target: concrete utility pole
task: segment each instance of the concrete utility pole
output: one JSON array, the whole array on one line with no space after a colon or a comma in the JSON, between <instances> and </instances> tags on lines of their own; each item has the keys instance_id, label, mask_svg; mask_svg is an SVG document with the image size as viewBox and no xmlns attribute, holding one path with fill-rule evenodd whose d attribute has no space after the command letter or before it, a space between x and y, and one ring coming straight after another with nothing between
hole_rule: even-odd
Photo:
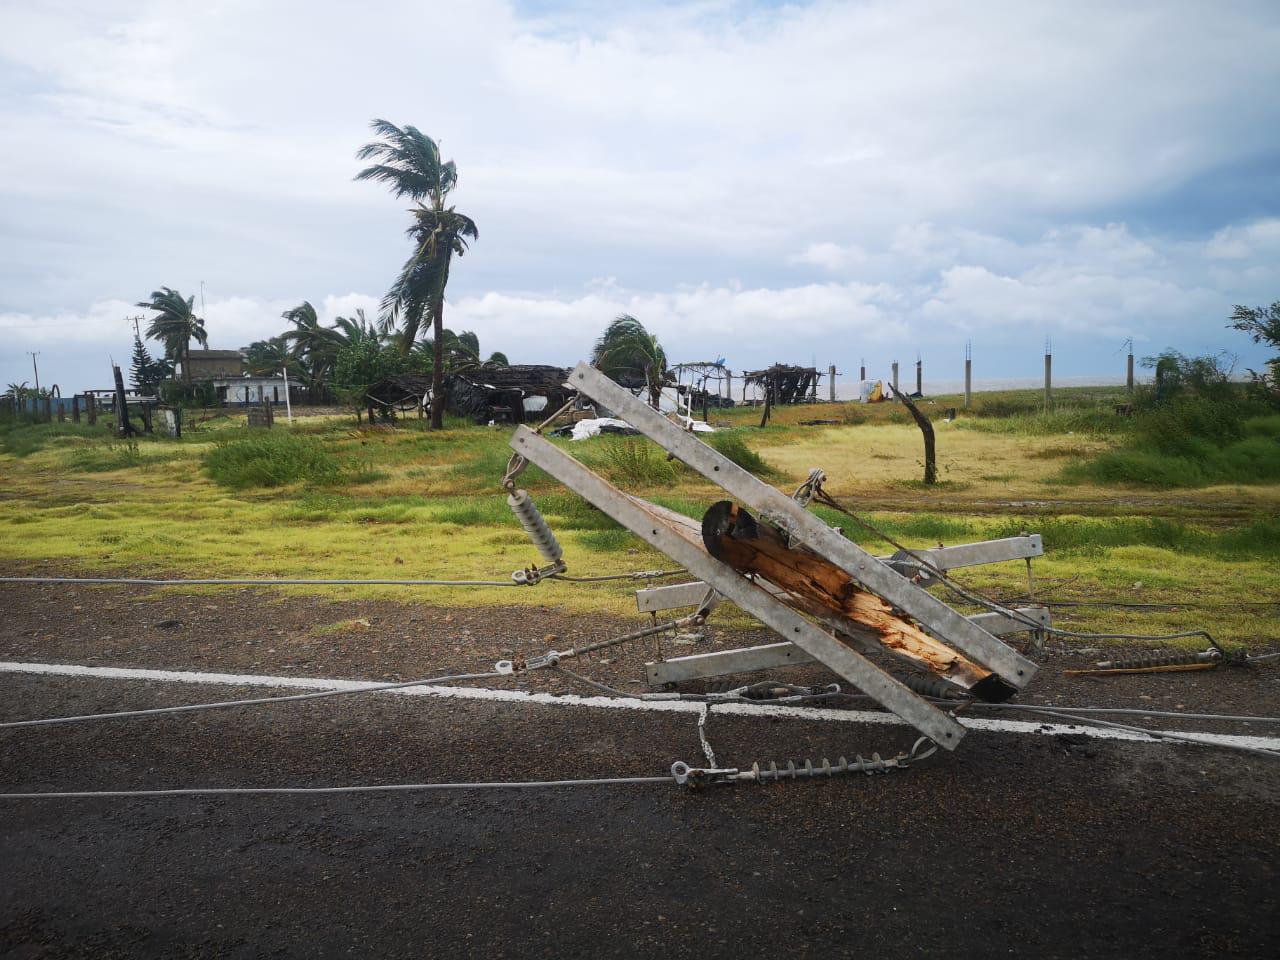
<instances>
[{"instance_id":1,"label":"concrete utility pole","mask_svg":"<svg viewBox=\"0 0 1280 960\"><path fill-rule=\"evenodd\" d=\"M1051 404L1052 359L1052 342L1050 338L1046 338L1045 347L1044 370L1044 407L1047 413Z\"/></svg>"},{"instance_id":2,"label":"concrete utility pole","mask_svg":"<svg viewBox=\"0 0 1280 960\"><path fill-rule=\"evenodd\" d=\"M896 360L892 362L892 385L894 394L896 399L899 392L899 364Z\"/></svg>"},{"instance_id":3,"label":"concrete utility pole","mask_svg":"<svg viewBox=\"0 0 1280 960\"><path fill-rule=\"evenodd\" d=\"M38 394L40 387L38 373L38 366L36 358L40 355L40 351L26 351L32 357L33 365L33 370L35 382L35 390Z\"/></svg>"},{"instance_id":4,"label":"concrete utility pole","mask_svg":"<svg viewBox=\"0 0 1280 960\"><path fill-rule=\"evenodd\" d=\"M918 395L923 396L922 384L922 360L918 351L917 355L916 368L916 392Z\"/></svg>"},{"instance_id":5,"label":"concrete utility pole","mask_svg":"<svg viewBox=\"0 0 1280 960\"><path fill-rule=\"evenodd\" d=\"M830 364L828 369L829 383L829 399L833 404L836 400L836 365Z\"/></svg>"},{"instance_id":6,"label":"concrete utility pole","mask_svg":"<svg viewBox=\"0 0 1280 960\"><path fill-rule=\"evenodd\" d=\"M965 348L964 383L964 406L966 410L971 406L972 374L971 341L967 341Z\"/></svg>"}]
</instances>

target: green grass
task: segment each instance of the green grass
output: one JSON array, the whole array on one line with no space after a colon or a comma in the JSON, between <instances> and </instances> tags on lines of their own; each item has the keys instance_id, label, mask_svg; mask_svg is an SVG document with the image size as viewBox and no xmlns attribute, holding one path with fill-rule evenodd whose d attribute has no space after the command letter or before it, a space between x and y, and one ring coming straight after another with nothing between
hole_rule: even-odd
<instances>
[{"instance_id":1,"label":"green grass","mask_svg":"<svg viewBox=\"0 0 1280 960\"><path fill-rule=\"evenodd\" d=\"M204 456L204 470L218 484L229 489L273 488L295 483L330 484L337 482L342 476L342 465L318 438L276 430L261 430L240 438L218 441Z\"/></svg>"},{"instance_id":2,"label":"green grass","mask_svg":"<svg viewBox=\"0 0 1280 960\"><path fill-rule=\"evenodd\" d=\"M721 431L705 436L710 445L729 460L759 477L768 478L777 475L777 470L760 455L749 446L742 430Z\"/></svg>"},{"instance_id":3,"label":"green grass","mask_svg":"<svg viewBox=\"0 0 1280 960\"><path fill-rule=\"evenodd\" d=\"M1274 415L1246 419L1227 405L1193 404L1178 405L1143 416L1129 444L1085 461L1067 465L1062 477L1071 482L1090 482L1118 486L1162 489L1193 488L1224 484L1267 484L1280 482L1280 416Z\"/></svg>"},{"instance_id":4,"label":"green grass","mask_svg":"<svg viewBox=\"0 0 1280 960\"><path fill-rule=\"evenodd\" d=\"M939 460L949 482L927 488L919 483L920 434L894 404L778 408L769 427L758 429L759 410L712 411L712 420L730 427L705 439L788 494L815 466L826 470L830 493L907 546L925 547L1033 532L1043 534L1047 554L1035 562L1037 583L1060 599L1206 600L1227 604L1244 594L1273 595L1280 542L1280 483L1273 471L1280 415L1218 419L1219 410L1185 410L1158 419L1114 417L1107 392L1061 392L1057 409L1044 416L1038 391L1023 391L937 427ZM181 442L152 437L121 445L106 426L0 425L0 562L12 569L315 576L499 578L538 559L498 487L510 453L510 430L457 425L433 434L411 419L393 430L358 428L351 417L307 418L252 433L234 413L185 431ZM666 566L665 558L532 465L519 478L561 541L572 573L611 573ZM630 492L697 520L724 493L643 438L602 437L580 442L552 441ZM359 587L314 592L319 596L363 596L433 604L554 604L567 611L635 615L631 585L548 585L525 592L442 589L408 595L393 588ZM1154 615L1094 608L1065 615L1071 628L1177 630L1200 622L1186 611ZM1224 639L1254 643L1277 635L1274 614L1222 608L1213 614ZM962 581L1006 597L1025 589L1025 570L1014 563L961 570ZM878 555L894 549L844 515L818 507L817 515ZM1150 457L1149 494L1123 469L1111 480L1099 479L1113 457ZM838 420L835 425L800 426L805 419ZM929 411L960 405L941 398ZM1080 471L1064 487L1063 471ZM1203 482L1233 484L1203 491Z\"/></svg>"}]
</instances>

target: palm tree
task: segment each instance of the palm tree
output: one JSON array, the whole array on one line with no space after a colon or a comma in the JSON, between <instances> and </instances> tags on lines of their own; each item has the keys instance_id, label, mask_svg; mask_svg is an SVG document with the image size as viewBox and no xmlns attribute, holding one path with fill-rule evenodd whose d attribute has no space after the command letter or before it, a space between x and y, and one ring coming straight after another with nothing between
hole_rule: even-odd
<instances>
[{"instance_id":1,"label":"palm tree","mask_svg":"<svg viewBox=\"0 0 1280 960\"><path fill-rule=\"evenodd\" d=\"M148 301L137 302L136 306L156 311L147 330L146 338L156 340L164 345L166 358L182 364L184 380L187 386L191 386L190 359L190 343L193 338L207 349L208 338L203 319L195 315L193 310L194 296L184 299L178 291L165 287L151 293Z\"/></svg>"},{"instance_id":2,"label":"palm tree","mask_svg":"<svg viewBox=\"0 0 1280 960\"><path fill-rule=\"evenodd\" d=\"M248 372L255 376L266 376L273 375L285 367L294 365L296 359L289 347L286 333L266 340L251 343L247 350L247 362Z\"/></svg>"},{"instance_id":3,"label":"palm tree","mask_svg":"<svg viewBox=\"0 0 1280 960\"><path fill-rule=\"evenodd\" d=\"M612 379L625 386L631 387L642 384L646 388L651 406L658 408L663 385L669 377L665 352L655 336L649 333L639 321L624 313L612 321L595 345L591 363Z\"/></svg>"},{"instance_id":4,"label":"palm tree","mask_svg":"<svg viewBox=\"0 0 1280 960\"><path fill-rule=\"evenodd\" d=\"M456 165L451 161L442 162L438 144L413 126L398 127L380 118L370 124L380 139L366 144L357 152L357 158L379 161L357 173L356 179L388 183L395 197L409 197L418 204L412 212L415 220L407 232L414 242L414 251L382 302L384 328L390 329L398 321L401 325L398 341L402 355L409 355L425 316L429 313L433 331L432 409L431 425L434 430L443 427L443 304L452 256L465 254L470 241L478 239L478 228L470 218L444 203L457 181Z\"/></svg>"},{"instance_id":5,"label":"palm tree","mask_svg":"<svg viewBox=\"0 0 1280 960\"><path fill-rule=\"evenodd\" d=\"M443 365L446 373L485 368L505 367L510 365L507 357L503 352L495 351L486 359L482 359L478 335L468 330L458 334L445 327L442 331L443 349ZM411 352L411 367L421 370L434 360L434 338L425 338L415 343Z\"/></svg>"}]
</instances>

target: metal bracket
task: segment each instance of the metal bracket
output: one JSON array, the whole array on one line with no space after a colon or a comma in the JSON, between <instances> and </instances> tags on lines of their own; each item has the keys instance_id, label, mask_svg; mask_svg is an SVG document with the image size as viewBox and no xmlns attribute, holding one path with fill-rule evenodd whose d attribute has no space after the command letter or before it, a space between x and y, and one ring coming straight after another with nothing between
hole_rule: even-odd
<instances>
[{"instance_id":1,"label":"metal bracket","mask_svg":"<svg viewBox=\"0 0 1280 960\"><path fill-rule=\"evenodd\" d=\"M645 664L646 678L651 687L660 688L674 683L754 672L760 670L814 663L814 658L789 641L771 644L678 657ZM977 614L972 618L994 634L1001 635L1038 629L999 613ZM1042 628L1050 624L1050 610L1044 607L1019 607L1017 612L1036 620Z\"/></svg>"}]
</instances>

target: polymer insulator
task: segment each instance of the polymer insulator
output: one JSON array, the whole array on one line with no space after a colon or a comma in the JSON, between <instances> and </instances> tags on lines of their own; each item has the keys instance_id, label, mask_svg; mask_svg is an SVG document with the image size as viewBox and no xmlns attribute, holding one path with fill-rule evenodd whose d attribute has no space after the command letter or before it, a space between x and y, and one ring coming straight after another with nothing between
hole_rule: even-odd
<instances>
[{"instance_id":1,"label":"polymer insulator","mask_svg":"<svg viewBox=\"0 0 1280 960\"><path fill-rule=\"evenodd\" d=\"M562 560L563 550L550 528L534 504L526 490L518 489L507 497L508 504L535 546L546 561L552 564Z\"/></svg>"},{"instance_id":2,"label":"polymer insulator","mask_svg":"<svg viewBox=\"0 0 1280 960\"><path fill-rule=\"evenodd\" d=\"M1101 661L1096 665L1100 669L1119 670L1214 663L1222 657L1217 650L1207 650L1203 652L1167 650L1153 650L1128 653L1106 661Z\"/></svg>"},{"instance_id":3,"label":"polymer insulator","mask_svg":"<svg viewBox=\"0 0 1280 960\"><path fill-rule=\"evenodd\" d=\"M960 699L963 695L963 690L954 684L940 678L916 673L909 673L904 676L903 681L906 686L914 692L922 696L938 699Z\"/></svg>"}]
</instances>

